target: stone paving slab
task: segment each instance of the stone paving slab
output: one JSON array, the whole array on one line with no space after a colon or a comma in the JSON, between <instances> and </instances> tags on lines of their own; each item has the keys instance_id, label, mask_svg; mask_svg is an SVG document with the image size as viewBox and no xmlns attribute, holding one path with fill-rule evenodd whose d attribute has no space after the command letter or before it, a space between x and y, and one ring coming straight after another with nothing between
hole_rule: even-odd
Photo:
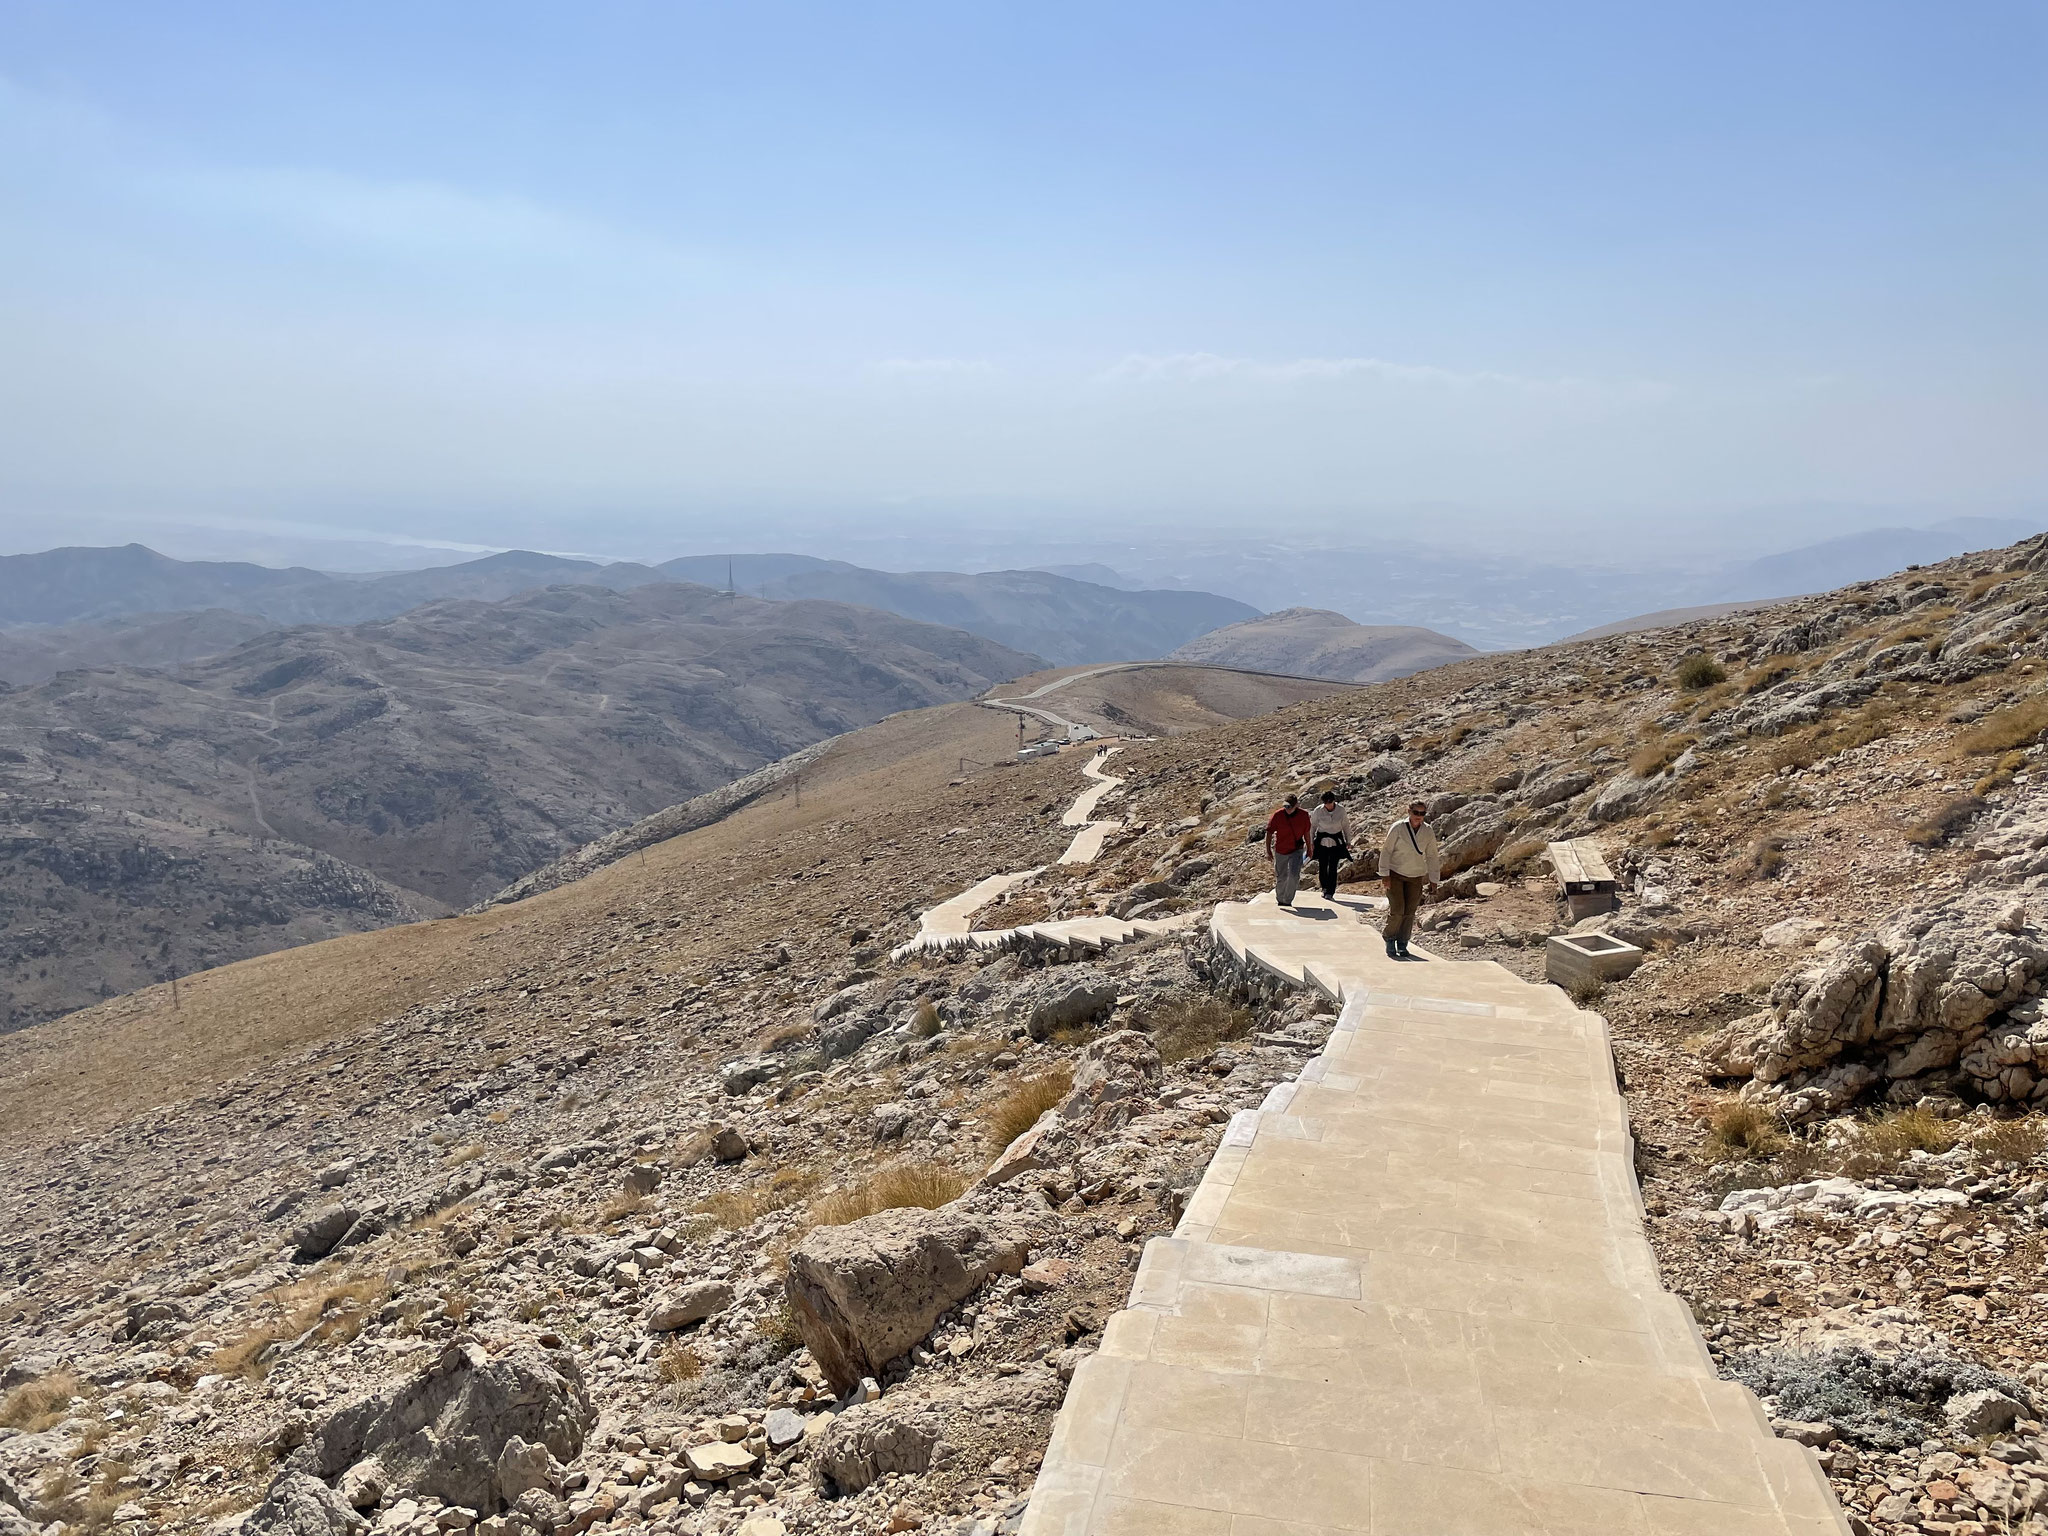
<instances>
[{"instance_id":1,"label":"stone paving slab","mask_svg":"<svg viewBox=\"0 0 2048 1536\"><path fill-rule=\"evenodd\" d=\"M1843 1536L1849 1529L1810 1450L1776 1438L1748 1390L1718 1379L1686 1306L1661 1288L1633 1174L1633 1151L1603 1019L1488 962L1388 961L1363 901L1303 897L1287 912L1266 897L1217 907L1211 933L1240 960L1327 992L1343 1009L1325 1050L1257 1109L1235 1117L1174 1235L1148 1243L1128 1303L1074 1377L1022 1527L1027 1536Z\"/></svg>"}]
</instances>

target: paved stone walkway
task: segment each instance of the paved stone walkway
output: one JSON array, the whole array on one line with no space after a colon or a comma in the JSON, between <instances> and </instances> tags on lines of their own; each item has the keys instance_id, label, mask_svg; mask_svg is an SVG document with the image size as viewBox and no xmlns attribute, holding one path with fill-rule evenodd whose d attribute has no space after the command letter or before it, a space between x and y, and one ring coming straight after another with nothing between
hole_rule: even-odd
<instances>
[{"instance_id":1,"label":"paved stone walkway","mask_svg":"<svg viewBox=\"0 0 2048 1536\"><path fill-rule=\"evenodd\" d=\"M1179 914L1165 919L1132 921L1104 916L1054 920L1006 929L974 930L971 925L974 914L1001 895L1044 872L1043 867L989 876L964 892L923 912L917 936L892 951L892 958L899 961L919 951L963 947L992 948L1024 937L1105 945L1192 926L1203 920L1200 913ZM1091 782L1062 816L1062 825L1078 830L1056 863L1079 865L1093 863L1109 836L1123 825L1120 819L1093 820L1099 802L1124 781L1102 772L1102 763L1119 748L1109 747L1097 753L1082 769Z\"/></svg>"},{"instance_id":2,"label":"paved stone walkway","mask_svg":"<svg viewBox=\"0 0 2048 1536\"><path fill-rule=\"evenodd\" d=\"M1718 1379L1685 1304L1664 1291L1644 1232L1627 1125L1603 1020L1489 962L1389 962L1360 902L1305 896L1287 913L1266 897L1216 907L1211 931L1237 957L1323 991L1343 1007L1324 1053L1232 1124L1174 1236L1149 1242L1128 1303L1074 1377L1023 1525L1024 1536L1842 1536L1849 1530L1810 1451L1775 1437L1747 1389Z\"/></svg>"}]
</instances>

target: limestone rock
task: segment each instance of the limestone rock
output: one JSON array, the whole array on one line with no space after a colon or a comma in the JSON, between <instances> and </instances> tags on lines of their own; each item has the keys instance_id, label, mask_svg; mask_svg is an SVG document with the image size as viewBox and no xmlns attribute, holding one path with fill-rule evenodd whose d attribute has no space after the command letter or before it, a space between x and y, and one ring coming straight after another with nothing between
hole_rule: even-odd
<instances>
[{"instance_id":1,"label":"limestone rock","mask_svg":"<svg viewBox=\"0 0 2048 1536\"><path fill-rule=\"evenodd\" d=\"M777 1408L767 1414L762 1428L771 1448L778 1450L802 1440L805 1434L806 1422L803 1416L787 1408Z\"/></svg>"},{"instance_id":2,"label":"limestone rock","mask_svg":"<svg viewBox=\"0 0 2048 1536\"><path fill-rule=\"evenodd\" d=\"M287 1468L271 1484L263 1501L247 1516L240 1529L244 1536L353 1536L364 1529L364 1521L340 1494L318 1478Z\"/></svg>"},{"instance_id":3,"label":"limestone rock","mask_svg":"<svg viewBox=\"0 0 2048 1536\"><path fill-rule=\"evenodd\" d=\"M759 1457L740 1443L718 1441L691 1447L685 1453L685 1459L692 1475L701 1481L719 1482L752 1470L759 1463Z\"/></svg>"},{"instance_id":4,"label":"limestone rock","mask_svg":"<svg viewBox=\"0 0 2048 1536\"><path fill-rule=\"evenodd\" d=\"M1378 789L1399 781L1407 774L1409 765L1402 759L1389 753L1382 753L1368 762L1362 772L1362 776L1368 789Z\"/></svg>"},{"instance_id":5,"label":"limestone rock","mask_svg":"<svg viewBox=\"0 0 2048 1536\"><path fill-rule=\"evenodd\" d=\"M546 1445L529 1442L515 1435L506 1441L497 1461L497 1471L501 1497L508 1504L516 1504L529 1489L542 1489L552 1494L560 1492L563 1471Z\"/></svg>"},{"instance_id":6,"label":"limestone rock","mask_svg":"<svg viewBox=\"0 0 2048 1536\"><path fill-rule=\"evenodd\" d=\"M1590 771L1567 765L1544 769L1524 785L1524 800L1529 809L1543 809L1570 799L1590 788L1595 781L1595 775Z\"/></svg>"},{"instance_id":7,"label":"limestone rock","mask_svg":"<svg viewBox=\"0 0 2048 1536\"><path fill-rule=\"evenodd\" d=\"M1019 991L1011 1006L1011 1018L1024 1024L1033 1039L1044 1040L1055 1032L1080 1026L1110 1008L1120 991L1116 981L1096 966L1076 965L1060 968L1028 983Z\"/></svg>"},{"instance_id":8,"label":"limestone rock","mask_svg":"<svg viewBox=\"0 0 2048 1536\"><path fill-rule=\"evenodd\" d=\"M294 1229L290 1239L294 1246L294 1259L302 1263L311 1263L333 1252L358 1219L359 1213L352 1207L337 1203L318 1208Z\"/></svg>"},{"instance_id":9,"label":"limestone rock","mask_svg":"<svg viewBox=\"0 0 2048 1536\"><path fill-rule=\"evenodd\" d=\"M1147 1035L1133 1030L1121 1030L1089 1042L1074 1073L1072 1087L1058 1107L1059 1118L1067 1124L1094 1133L1118 1128L1135 1116L1157 1093L1163 1069L1157 1049Z\"/></svg>"},{"instance_id":10,"label":"limestone rock","mask_svg":"<svg viewBox=\"0 0 2048 1536\"><path fill-rule=\"evenodd\" d=\"M487 1512L509 1503L500 1478L500 1457L514 1438L545 1447L559 1463L570 1463L579 1455L594 1418L584 1383L571 1353L524 1341L494 1357L475 1344L451 1345L431 1367L411 1380L361 1397L332 1415L310 1439L305 1454L309 1471L330 1479L369 1456L378 1458L392 1488Z\"/></svg>"},{"instance_id":11,"label":"limestone rock","mask_svg":"<svg viewBox=\"0 0 2048 1536\"><path fill-rule=\"evenodd\" d=\"M1016 1274L1026 1261L1032 1232L1021 1219L973 1215L950 1206L934 1210L894 1209L841 1226L814 1228L789 1257L786 1288L806 1344L835 1390L845 1392L866 1375L875 1375L924 1337L941 1314L973 1292L993 1273Z\"/></svg>"},{"instance_id":12,"label":"limestone rock","mask_svg":"<svg viewBox=\"0 0 2048 1536\"><path fill-rule=\"evenodd\" d=\"M647 1314L647 1326L651 1331L662 1332L677 1330L717 1314L732 1304L735 1293L727 1282L706 1280L693 1283L661 1293L650 1305Z\"/></svg>"},{"instance_id":13,"label":"limestone rock","mask_svg":"<svg viewBox=\"0 0 2048 1536\"><path fill-rule=\"evenodd\" d=\"M1759 935L1762 944L1767 948L1794 949L1806 947L1826 931L1826 924L1814 919L1794 916L1783 919L1764 928Z\"/></svg>"},{"instance_id":14,"label":"limestone rock","mask_svg":"<svg viewBox=\"0 0 2048 1536\"><path fill-rule=\"evenodd\" d=\"M1950 1399L1944 1408L1944 1416L1952 1432L1960 1436L1977 1439L2006 1431L2027 1411L2025 1404L1994 1388L1984 1388L1960 1394Z\"/></svg>"},{"instance_id":15,"label":"limestone rock","mask_svg":"<svg viewBox=\"0 0 2048 1536\"><path fill-rule=\"evenodd\" d=\"M373 1456L356 1463L343 1472L338 1482L338 1490L349 1506L358 1510L373 1509L381 1502L387 1489L387 1478L382 1464Z\"/></svg>"},{"instance_id":16,"label":"limestone rock","mask_svg":"<svg viewBox=\"0 0 2048 1536\"><path fill-rule=\"evenodd\" d=\"M857 1404L838 1416L819 1439L812 1458L813 1476L822 1490L855 1494L889 1473L921 1475L949 1464L960 1451L952 1437L991 1413L1007 1421L1054 1413L1064 1395L1057 1376L1036 1365L1018 1375L951 1391L942 1389L894 1394L878 1402Z\"/></svg>"}]
</instances>

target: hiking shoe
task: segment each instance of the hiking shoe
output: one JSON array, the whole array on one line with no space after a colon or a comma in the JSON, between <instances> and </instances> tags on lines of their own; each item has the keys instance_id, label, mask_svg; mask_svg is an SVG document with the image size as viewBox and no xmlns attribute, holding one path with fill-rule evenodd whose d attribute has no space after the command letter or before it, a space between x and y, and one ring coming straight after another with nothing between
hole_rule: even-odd
<instances>
[{"instance_id":1,"label":"hiking shoe","mask_svg":"<svg viewBox=\"0 0 2048 1536\"><path fill-rule=\"evenodd\" d=\"M1396 945L1392 942L1388 942L1385 947L1386 957L1392 959L1397 959L1401 958L1400 953Z\"/></svg>"}]
</instances>

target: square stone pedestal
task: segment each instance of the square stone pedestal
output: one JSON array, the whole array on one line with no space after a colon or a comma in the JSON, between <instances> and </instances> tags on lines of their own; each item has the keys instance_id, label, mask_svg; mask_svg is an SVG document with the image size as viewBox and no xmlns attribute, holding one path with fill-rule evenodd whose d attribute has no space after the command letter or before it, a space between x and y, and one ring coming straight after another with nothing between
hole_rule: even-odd
<instances>
[{"instance_id":1,"label":"square stone pedestal","mask_svg":"<svg viewBox=\"0 0 2048 1536\"><path fill-rule=\"evenodd\" d=\"M1594 933L1556 936L1547 940L1545 952L1546 979L1569 992L1582 985L1607 982L1624 978L1632 973L1646 956L1642 949L1610 935Z\"/></svg>"}]
</instances>

